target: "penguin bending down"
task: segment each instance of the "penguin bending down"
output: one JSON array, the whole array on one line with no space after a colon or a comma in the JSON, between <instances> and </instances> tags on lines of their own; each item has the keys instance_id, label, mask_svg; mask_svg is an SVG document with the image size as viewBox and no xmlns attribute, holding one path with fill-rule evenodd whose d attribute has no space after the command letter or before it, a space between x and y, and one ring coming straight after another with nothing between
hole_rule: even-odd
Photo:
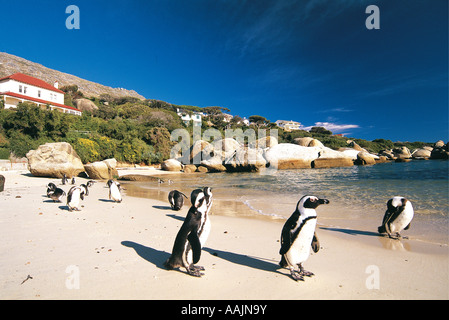
<instances>
[{"instance_id":1,"label":"penguin bending down","mask_svg":"<svg viewBox=\"0 0 449 320\"><path fill-rule=\"evenodd\" d=\"M89 184L88 182L86 186L86 184L81 184L80 187L83 191L84 189L84 195L87 196L89 195L89 191L88 188Z\"/></svg>"},{"instance_id":2,"label":"penguin bending down","mask_svg":"<svg viewBox=\"0 0 449 320\"><path fill-rule=\"evenodd\" d=\"M57 186L53 183L49 183L47 186L47 197L51 198L55 203L56 201L61 202L61 198L66 195L65 191L60 188L56 187Z\"/></svg>"},{"instance_id":3,"label":"penguin bending down","mask_svg":"<svg viewBox=\"0 0 449 320\"><path fill-rule=\"evenodd\" d=\"M187 196L181 192L180 192L177 190L173 190L169 192L168 199L172 209L173 210L179 211L182 208L184 201L183 197L187 198Z\"/></svg>"},{"instance_id":4,"label":"penguin bending down","mask_svg":"<svg viewBox=\"0 0 449 320\"><path fill-rule=\"evenodd\" d=\"M291 275L294 280L304 280L304 276L311 276L315 274L305 270L302 265L308 258L310 253L310 246L314 252L319 252L319 243L315 233L316 221L317 217L315 209L322 204L328 204L329 200L305 195L298 202L295 211L286 222L283 227L281 235L281 248L279 252L282 257L280 262L280 266L290 269ZM299 267L299 271L295 268Z\"/></svg>"},{"instance_id":5,"label":"penguin bending down","mask_svg":"<svg viewBox=\"0 0 449 320\"><path fill-rule=\"evenodd\" d=\"M390 238L395 239L400 239L401 237L400 232L403 230L408 230L414 215L414 211L412 205L410 201L403 197L396 196L391 199L387 200L387 209L383 218L382 225L378 227L378 233L387 233ZM407 237L403 237L401 238L407 239ZM395 235L393 236L393 232Z\"/></svg>"},{"instance_id":6,"label":"penguin bending down","mask_svg":"<svg viewBox=\"0 0 449 320\"><path fill-rule=\"evenodd\" d=\"M111 179L109 181L108 179L107 185L109 188L109 197L110 201L111 199L115 202L119 202L119 204L122 200L121 194L120 191L121 190L120 183L116 182Z\"/></svg>"},{"instance_id":7,"label":"penguin bending down","mask_svg":"<svg viewBox=\"0 0 449 320\"><path fill-rule=\"evenodd\" d=\"M165 267L170 270L181 267L184 267L189 275L199 277L204 274L199 271L204 270L204 267L194 265L200 260L202 243L201 243L199 234L202 224L203 217L206 213L207 209L206 195L199 189L192 191L193 200L191 198L192 204L182 225L176 237L171 256L167 260L164 264Z\"/></svg>"},{"instance_id":8,"label":"penguin bending down","mask_svg":"<svg viewBox=\"0 0 449 320\"><path fill-rule=\"evenodd\" d=\"M73 210L80 211L80 209L78 208L80 200L84 200L84 190L80 187L76 186L72 186L74 187L71 187L67 195L67 205L69 209L70 213Z\"/></svg>"}]
</instances>

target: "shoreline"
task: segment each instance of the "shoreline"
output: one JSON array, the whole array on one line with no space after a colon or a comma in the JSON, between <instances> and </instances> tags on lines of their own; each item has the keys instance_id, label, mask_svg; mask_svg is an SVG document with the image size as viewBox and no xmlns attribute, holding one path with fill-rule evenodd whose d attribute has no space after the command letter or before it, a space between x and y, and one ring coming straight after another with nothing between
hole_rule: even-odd
<instances>
[{"instance_id":1,"label":"shoreline","mask_svg":"<svg viewBox=\"0 0 449 320\"><path fill-rule=\"evenodd\" d=\"M104 181L96 181L79 212L68 212L64 203L54 203L45 196L45 187L48 182L61 182L57 179L34 177L24 172L3 172L6 178L5 191L0 193L0 200L3 209L0 218L3 240L0 246L0 299L109 299L240 300L343 299L449 299L449 248L412 239L398 241L381 237L363 229L334 227L319 223L317 230L321 245L320 252L311 255L303 266L316 274L300 283L292 280L287 269L279 268L279 239L283 221L269 220L213 214L214 206L211 215L212 231L198 264L206 268L203 278L189 277L184 270L167 271L162 265L171 253L173 242L188 209L189 200L180 211L172 211L167 202L124 194L123 203L117 204L109 201ZM218 201L213 203L217 210L223 205ZM84 183L88 179L78 178L77 184ZM79 275L78 287L72 278Z\"/></svg>"}]
</instances>

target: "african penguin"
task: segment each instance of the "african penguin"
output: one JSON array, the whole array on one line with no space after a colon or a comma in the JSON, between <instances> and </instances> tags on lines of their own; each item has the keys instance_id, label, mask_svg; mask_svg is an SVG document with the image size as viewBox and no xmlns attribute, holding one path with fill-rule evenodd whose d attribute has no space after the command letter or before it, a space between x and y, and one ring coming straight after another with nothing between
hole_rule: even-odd
<instances>
[{"instance_id":1,"label":"african penguin","mask_svg":"<svg viewBox=\"0 0 449 320\"><path fill-rule=\"evenodd\" d=\"M72 186L69 191L67 195L67 205L69 209L69 211L76 210L76 211L80 211L80 209L78 208L80 200L84 200L84 190L81 188L77 186Z\"/></svg>"},{"instance_id":2,"label":"african penguin","mask_svg":"<svg viewBox=\"0 0 449 320\"><path fill-rule=\"evenodd\" d=\"M51 182L47 184L47 197L50 197L50 193L51 195L57 187L54 183Z\"/></svg>"},{"instance_id":3,"label":"african penguin","mask_svg":"<svg viewBox=\"0 0 449 320\"><path fill-rule=\"evenodd\" d=\"M67 174L63 174L62 181L61 181L63 185L65 185L67 181L68 184L68 179L66 175Z\"/></svg>"},{"instance_id":4,"label":"african penguin","mask_svg":"<svg viewBox=\"0 0 449 320\"><path fill-rule=\"evenodd\" d=\"M47 186L47 197L51 198L54 202L61 202L61 198L66 195L65 191L60 188L56 187L57 186L53 183L49 183Z\"/></svg>"},{"instance_id":5,"label":"african penguin","mask_svg":"<svg viewBox=\"0 0 449 320\"><path fill-rule=\"evenodd\" d=\"M119 204L122 200L122 197L120 192L121 188L119 183L110 179L109 181L108 179L107 185L109 188L109 199L114 201L115 202L119 202Z\"/></svg>"},{"instance_id":6,"label":"african penguin","mask_svg":"<svg viewBox=\"0 0 449 320\"><path fill-rule=\"evenodd\" d=\"M76 184L75 177L72 177L71 182L72 185Z\"/></svg>"},{"instance_id":7,"label":"african penguin","mask_svg":"<svg viewBox=\"0 0 449 320\"><path fill-rule=\"evenodd\" d=\"M399 196L395 196L387 201L387 209L383 218L382 225L378 227L378 233L387 233L390 238L395 239L400 239L401 237L400 232L403 230L408 230L414 215L414 211L411 202L405 198ZM407 239L407 237L403 237L401 238ZM393 236L393 232L395 235Z\"/></svg>"},{"instance_id":8,"label":"african penguin","mask_svg":"<svg viewBox=\"0 0 449 320\"><path fill-rule=\"evenodd\" d=\"M202 247L203 247L210 233L211 227L210 219L209 216L209 212L211 208L212 204L212 192L210 187L203 187L203 192L205 196L206 204L207 207L204 216L202 216L201 224L200 229L198 233L200 238L200 240Z\"/></svg>"},{"instance_id":9,"label":"african penguin","mask_svg":"<svg viewBox=\"0 0 449 320\"><path fill-rule=\"evenodd\" d=\"M302 265L309 257L311 245L314 252L318 252L319 248L318 240L315 233L316 221L317 217L315 209L322 204L328 204L329 200L305 195L298 202L295 211L286 222L283 227L281 235L281 248L279 252L282 257L280 263L280 267L288 267L294 280L304 280L304 276L312 276L314 273L304 270ZM299 271L295 268L299 267Z\"/></svg>"},{"instance_id":10,"label":"african penguin","mask_svg":"<svg viewBox=\"0 0 449 320\"><path fill-rule=\"evenodd\" d=\"M170 270L181 267L184 267L189 275L199 277L204 274L199 271L205 270L203 267L193 265L200 260L201 252L201 244L198 232L201 226L202 216L206 213L207 207L206 198L203 192L200 190L199 192L195 192L192 204L182 225L176 237L171 256L167 260L164 264L165 267Z\"/></svg>"},{"instance_id":11,"label":"african penguin","mask_svg":"<svg viewBox=\"0 0 449 320\"><path fill-rule=\"evenodd\" d=\"M88 185L90 184L85 185L87 184L82 184L81 183L80 188L82 188L83 191L84 189L84 195L87 196L89 195Z\"/></svg>"},{"instance_id":12,"label":"african penguin","mask_svg":"<svg viewBox=\"0 0 449 320\"><path fill-rule=\"evenodd\" d=\"M182 208L184 201L183 197L187 198L187 196L183 193L177 190L173 190L169 192L168 199L172 209L173 210L179 211Z\"/></svg>"}]
</instances>

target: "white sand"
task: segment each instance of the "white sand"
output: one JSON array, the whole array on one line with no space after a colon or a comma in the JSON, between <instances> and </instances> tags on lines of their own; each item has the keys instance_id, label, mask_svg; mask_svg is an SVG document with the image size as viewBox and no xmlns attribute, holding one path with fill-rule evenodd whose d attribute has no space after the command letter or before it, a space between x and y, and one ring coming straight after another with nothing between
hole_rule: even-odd
<instances>
[{"instance_id":1,"label":"white sand","mask_svg":"<svg viewBox=\"0 0 449 320\"><path fill-rule=\"evenodd\" d=\"M181 211L175 212L169 208L168 202L125 196L123 202L118 204L109 201L105 182L97 182L90 190L90 194L82 203L84 207L78 212L69 212L65 203L54 203L45 196L47 182L61 183L58 179L32 177L28 172L1 172L6 178L5 191L0 193L0 299L245 299L449 299L449 247L415 240L397 241L379 237L372 232L321 226L317 231L321 244L321 251L311 255L304 265L306 269L316 273L314 277L306 278L304 282L294 282L287 271L278 267L282 221L268 221L211 215L212 231L198 263L206 268L203 278L190 277L182 270L167 271L162 265L169 256L177 233L188 210L188 201ZM78 185L87 179L77 178ZM67 191L70 186L61 186Z\"/></svg>"}]
</instances>

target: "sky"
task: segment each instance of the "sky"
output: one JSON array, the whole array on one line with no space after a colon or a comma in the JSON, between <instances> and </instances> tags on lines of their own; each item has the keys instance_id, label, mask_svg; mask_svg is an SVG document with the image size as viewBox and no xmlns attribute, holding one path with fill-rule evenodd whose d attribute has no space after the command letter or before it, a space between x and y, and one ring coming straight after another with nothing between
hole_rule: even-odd
<instances>
[{"instance_id":1,"label":"sky","mask_svg":"<svg viewBox=\"0 0 449 320\"><path fill-rule=\"evenodd\" d=\"M278 120L299 121L304 127L323 126L335 133L370 140L382 138L394 141L448 141L448 0L442 0L167 0L91 1L67 0L2 1L2 18L0 22L0 50L66 73L109 86L135 90L148 99L157 99L180 105L229 107L231 114L246 117L259 114L272 122ZM73 25L73 11L65 11L70 4L79 8L79 29L66 27L67 20ZM369 4L377 6L379 15L368 9ZM378 28L368 29L367 25L378 23Z\"/></svg>"}]
</instances>

